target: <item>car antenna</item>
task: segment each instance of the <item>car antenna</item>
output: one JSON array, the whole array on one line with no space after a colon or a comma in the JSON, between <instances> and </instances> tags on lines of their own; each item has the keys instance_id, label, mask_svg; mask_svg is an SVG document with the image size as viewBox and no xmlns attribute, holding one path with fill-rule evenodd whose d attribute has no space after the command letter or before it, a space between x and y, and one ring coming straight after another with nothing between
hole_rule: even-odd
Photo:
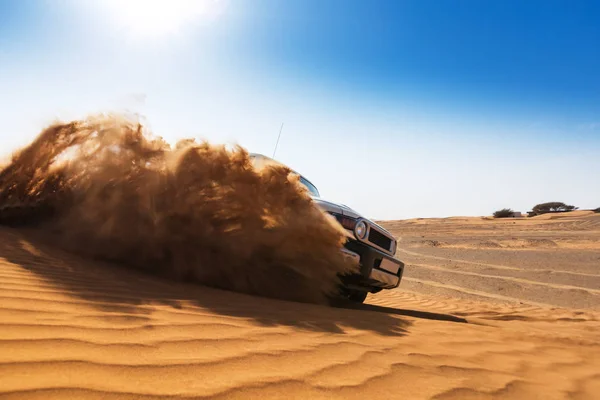
<instances>
[{"instance_id":1,"label":"car antenna","mask_svg":"<svg viewBox=\"0 0 600 400\"><path fill-rule=\"evenodd\" d=\"M279 133L275 147L272 158L275 159L275 155L277 150L278 145L281 135L284 123L282 123L280 129Z\"/></svg>"}]
</instances>

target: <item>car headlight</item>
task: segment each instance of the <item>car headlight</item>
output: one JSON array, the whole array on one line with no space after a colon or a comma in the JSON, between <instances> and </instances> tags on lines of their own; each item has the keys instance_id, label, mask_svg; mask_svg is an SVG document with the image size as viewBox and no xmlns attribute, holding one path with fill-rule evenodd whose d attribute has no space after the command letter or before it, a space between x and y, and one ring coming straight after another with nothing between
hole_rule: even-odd
<instances>
[{"instance_id":1,"label":"car headlight","mask_svg":"<svg viewBox=\"0 0 600 400\"><path fill-rule=\"evenodd\" d=\"M368 228L367 224L363 221L359 221L355 226L354 231L356 236L360 239L365 239L365 238L367 234Z\"/></svg>"}]
</instances>

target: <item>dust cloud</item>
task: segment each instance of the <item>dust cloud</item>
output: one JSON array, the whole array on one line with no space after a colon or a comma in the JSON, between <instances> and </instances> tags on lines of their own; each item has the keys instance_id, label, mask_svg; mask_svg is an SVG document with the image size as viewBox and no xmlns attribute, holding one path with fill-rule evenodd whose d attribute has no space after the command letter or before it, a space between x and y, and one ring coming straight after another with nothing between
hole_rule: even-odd
<instances>
[{"instance_id":1,"label":"dust cloud","mask_svg":"<svg viewBox=\"0 0 600 400\"><path fill-rule=\"evenodd\" d=\"M343 230L312 203L308 194L285 167L275 166L258 171L253 169L247 152L239 146L230 151L224 147L187 140L180 141L173 147L161 138L154 136L135 120L115 114L91 116L83 120L55 124L42 131L34 141L13 155L12 160L0 171L0 223L32 226L49 233L57 243L76 253L109 260L167 277L245 293L298 301L321 303L337 291L339 276L353 270L339 251L344 241Z\"/></svg>"}]
</instances>

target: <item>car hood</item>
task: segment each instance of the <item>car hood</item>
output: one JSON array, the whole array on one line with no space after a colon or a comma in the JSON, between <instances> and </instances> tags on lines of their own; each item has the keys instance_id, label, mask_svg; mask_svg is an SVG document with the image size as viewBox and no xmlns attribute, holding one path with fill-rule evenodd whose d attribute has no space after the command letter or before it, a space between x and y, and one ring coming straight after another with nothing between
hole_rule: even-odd
<instances>
[{"instance_id":1,"label":"car hood","mask_svg":"<svg viewBox=\"0 0 600 400\"><path fill-rule=\"evenodd\" d=\"M312 197L313 201L321 208L325 211L345 215L354 218L363 218L360 214L348 207L342 204L336 203L319 198L315 197Z\"/></svg>"},{"instance_id":2,"label":"car hood","mask_svg":"<svg viewBox=\"0 0 600 400\"><path fill-rule=\"evenodd\" d=\"M360 214L354 210L347 206L342 204L329 201L316 197L312 197L313 201L322 209L327 212L335 213L344 215L353 218L357 219L361 218L366 220L373 225L375 225L379 228L385 232L389 232L385 229L371 220L364 217Z\"/></svg>"}]
</instances>

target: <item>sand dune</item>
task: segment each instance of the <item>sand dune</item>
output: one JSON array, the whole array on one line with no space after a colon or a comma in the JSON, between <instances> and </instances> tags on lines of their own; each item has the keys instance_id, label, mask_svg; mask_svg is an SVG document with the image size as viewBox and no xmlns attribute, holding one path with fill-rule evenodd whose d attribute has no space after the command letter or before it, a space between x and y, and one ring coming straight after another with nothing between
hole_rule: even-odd
<instances>
[{"instance_id":1,"label":"sand dune","mask_svg":"<svg viewBox=\"0 0 600 400\"><path fill-rule=\"evenodd\" d=\"M369 297L367 305L337 308L273 300L162 280L105 263L86 260L44 245L29 232L0 228L0 399L278 399L300 398L323 399L490 399L494 398L593 399L600 393L600 314L590 309L559 308L547 304L566 300L545 301L539 293L547 291L553 295L578 290L568 301L594 303L598 295L598 264L582 264L577 268L557 264L522 267L506 260L471 257L447 258L444 253L424 253L449 249L410 247L411 241L403 230L403 255L423 264L408 264L407 279L399 289ZM532 300L509 285L535 291ZM442 225L429 223L430 234ZM507 286L503 291L490 290L498 284ZM552 271L553 279L544 279L544 271ZM399 233L402 223L390 223Z\"/></svg>"},{"instance_id":2,"label":"sand dune","mask_svg":"<svg viewBox=\"0 0 600 400\"><path fill-rule=\"evenodd\" d=\"M591 309L600 310L600 215L586 210L531 218L489 220L484 218L424 219L383 222L386 227L400 238L398 256L408 263L402 290L424 294L436 294L498 302L525 303L548 307L556 306L580 309Z\"/></svg>"}]
</instances>

